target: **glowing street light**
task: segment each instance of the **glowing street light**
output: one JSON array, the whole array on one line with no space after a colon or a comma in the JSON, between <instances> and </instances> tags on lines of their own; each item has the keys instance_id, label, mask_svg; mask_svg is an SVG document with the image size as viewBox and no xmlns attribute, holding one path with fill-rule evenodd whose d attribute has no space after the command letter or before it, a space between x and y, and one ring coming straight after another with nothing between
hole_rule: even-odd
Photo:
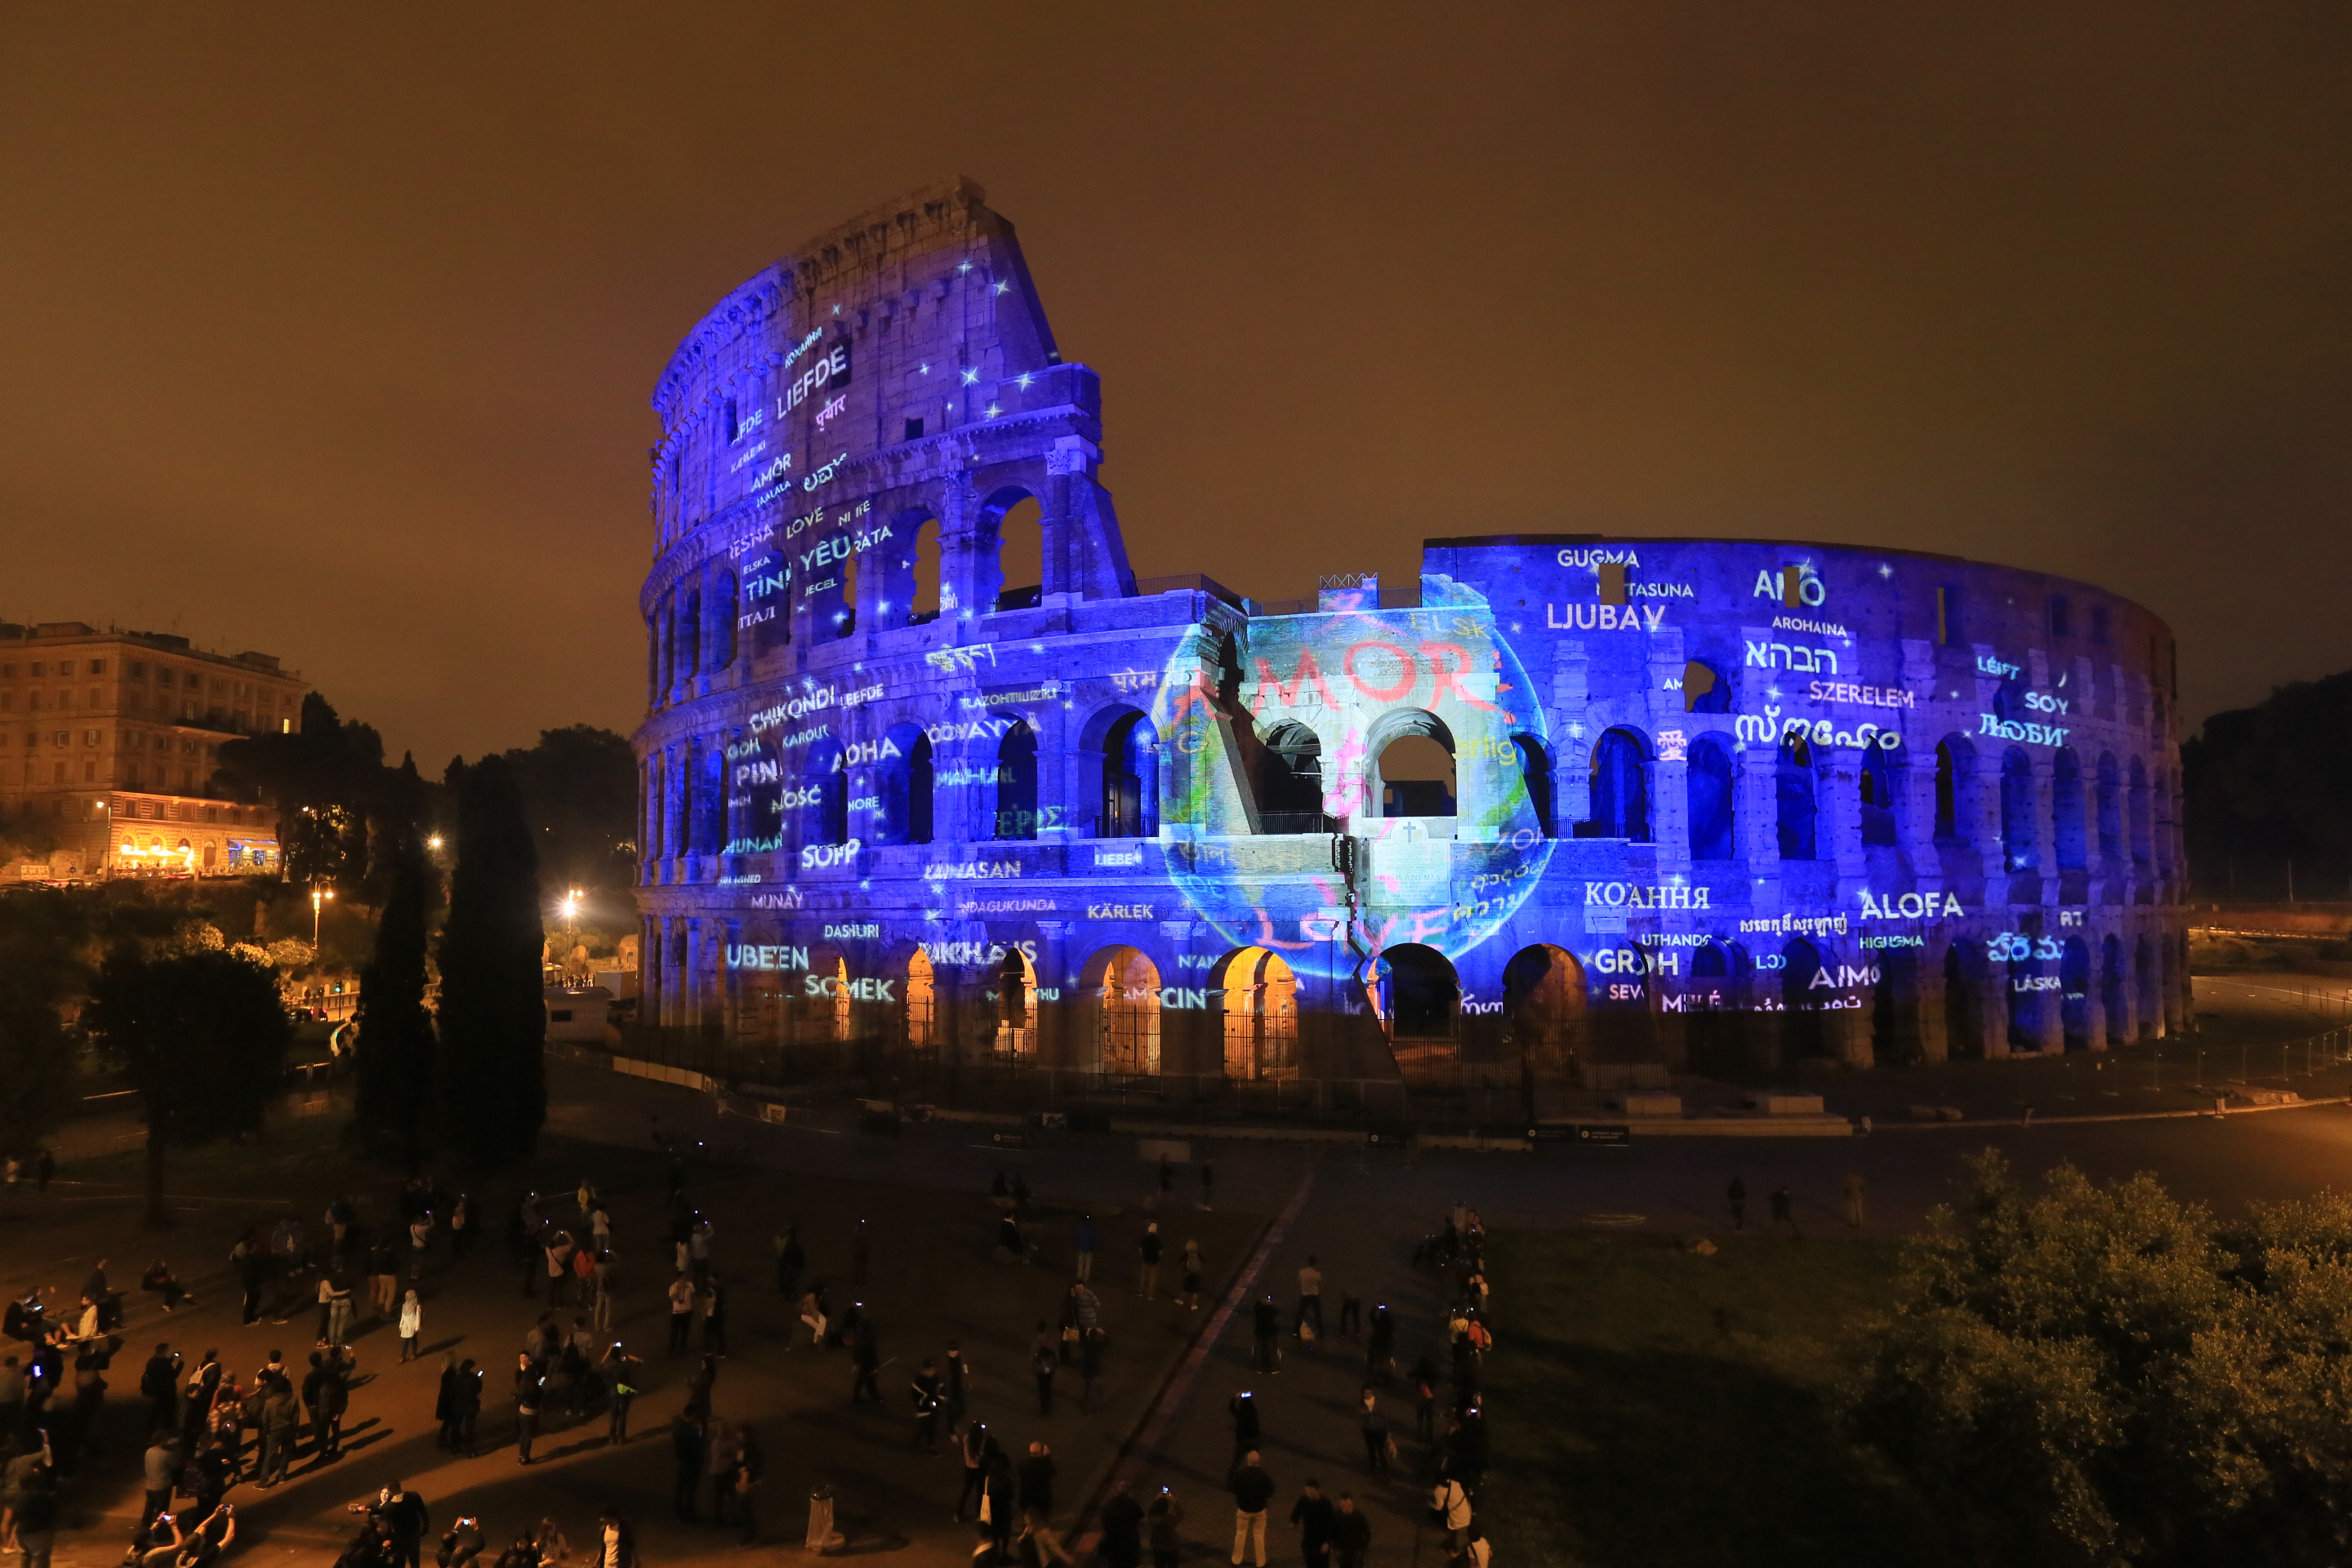
<instances>
[{"instance_id":1,"label":"glowing street light","mask_svg":"<svg viewBox=\"0 0 2352 1568\"><path fill-rule=\"evenodd\" d=\"M435 834L427 837L426 846L429 850L438 852L443 847L444 840L441 835Z\"/></svg>"},{"instance_id":2,"label":"glowing street light","mask_svg":"<svg viewBox=\"0 0 2352 1568\"><path fill-rule=\"evenodd\" d=\"M313 950L315 954L319 942L320 912L324 902L332 900L335 895L331 889L322 889L313 883L310 898L313 907Z\"/></svg>"}]
</instances>

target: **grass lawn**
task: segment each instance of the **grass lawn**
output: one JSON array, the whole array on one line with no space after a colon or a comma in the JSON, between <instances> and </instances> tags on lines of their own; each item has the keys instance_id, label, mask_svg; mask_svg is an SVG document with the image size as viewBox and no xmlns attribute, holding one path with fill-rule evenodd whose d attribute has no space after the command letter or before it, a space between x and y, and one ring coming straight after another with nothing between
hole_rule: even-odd
<instances>
[{"instance_id":1,"label":"grass lawn","mask_svg":"<svg viewBox=\"0 0 2352 1568\"><path fill-rule=\"evenodd\" d=\"M1517 1568L1553 1565L1807 1564L1895 1563L1923 1568L1947 1561L1937 1531L1915 1499L1839 1438L1826 1410L1829 1392L1854 1361L1866 1321L1886 1309L1897 1258L1894 1244L1719 1237L1717 1256L1693 1257L1668 1236L1512 1232L1494 1240L1496 1346L1489 1360L1493 1462L1481 1503L1498 1562Z\"/></svg>"}]
</instances>

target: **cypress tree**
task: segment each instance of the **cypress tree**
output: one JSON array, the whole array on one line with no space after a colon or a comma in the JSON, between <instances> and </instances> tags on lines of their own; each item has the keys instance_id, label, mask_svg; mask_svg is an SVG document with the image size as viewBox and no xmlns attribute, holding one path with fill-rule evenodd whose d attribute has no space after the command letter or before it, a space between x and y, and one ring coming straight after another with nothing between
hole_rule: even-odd
<instances>
[{"instance_id":1,"label":"cypress tree","mask_svg":"<svg viewBox=\"0 0 2352 1568\"><path fill-rule=\"evenodd\" d=\"M436 1037L425 1000L427 979L427 923L435 875L411 823L395 838L389 858L389 886L377 927L373 957L363 971L358 1015L357 1125L371 1147L391 1147L413 1173L423 1155L435 1068Z\"/></svg>"},{"instance_id":2,"label":"cypress tree","mask_svg":"<svg viewBox=\"0 0 2352 1568\"><path fill-rule=\"evenodd\" d=\"M457 865L452 875L448 915L439 948L443 1129L450 1142L467 1159L482 1164L531 1153L545 1116L543 979L544 940L535 849L514 775L503 759L492 755L465 769L457 783Z\"/></svg>"}]
</instances>

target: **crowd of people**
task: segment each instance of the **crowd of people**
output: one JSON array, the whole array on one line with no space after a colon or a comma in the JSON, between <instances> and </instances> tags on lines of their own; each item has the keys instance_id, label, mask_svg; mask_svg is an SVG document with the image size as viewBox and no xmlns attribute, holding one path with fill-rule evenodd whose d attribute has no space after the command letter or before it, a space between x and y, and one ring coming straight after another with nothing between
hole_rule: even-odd
<instances>
[{"instance_id":1,"label":"crowd of people","mask_svg":"<svg viewBox=\"0 0 2352 1568\"><path fill-rule=\"evenodd\" d=\"M474 1196L416 1180L401 1188L394 1213L373 1224L356 1197L338 1194L311 1229L292 1214L245 1231L228 1255L246 1326L285 1325L312 1312L313 1348L289 1356L276 1348L241 1373L212 1347L193 1353L158 1338L141 1370L143 1500L125 1562L150 1568L206 1568L236 1541L235 1487L267 1490L341 1458L362 1325L392 1331L400 1364L426 1356L427 1259L471 1252L482 1222ZM506 1212L507 1253L530 1310L506 1374L499 1363L441 1352L433 1407L436 1447L464 1459L512 1443L518 1465L530 1467L543 1435L601 1421L606 1445L625 1446L646 1362L614 1335L617 1282L611 1213L594 1182L556 1198L527 1193ZM1363 1358L1355 1410L1368 1484L1390 1485L1402 1468L1390 1411L1410 1401L1418 1471L1459 1568L1486 1568L1474 1503L1486 1459L1481 1369L1490 1339L1483 1227L1459 1205L1416 1256L1447 1280L1448 1375L1428 1355L1400 1370L1397 1316L1387 1302L1344 1290L1328 1323L1318 1260L1307 1258L1288 1321L1270 1292L1247 1306L1255 1373L1278 1376L1285 1347ZM1054 1522L1066 1505L1051 1444L1003 1436L972 1413L973 1365L954 1338L886 1384L881 1322L867 1302L871 1245L863 1221L851 1238L841 1307L793 1223L774 1232L773 1284L792 1328L781 1353L844 1354L852 1406L905 1405L912 1449L951 1460L961 1475L951 1517L977 1527L973 1561L1035 1568L1072 1562ZM62 1483L89 1451L108 1368L123 1351L123 1304L99 1260L71 1312L57 1313L48 1289L8 1304L6 1333L23 1347L0 1367L0 1542L46 1568ZM686 1362L683 1406L667 1426L674 1518L761 1541L764 1458L758 1427L716 1396L729 1356L729 1295L713 1219L688 1199L682 1162L672 1155L665 1191L667 1362ZM1147 1310L1162 1300L1162 1264L1176 1263L1170 1310L1200 1312L1208 1262L1200 1240L1180 1229L1171 1163L1160 1161L1128 1278L1103 1279L1101 1226L1084 1209L1066 1221L1069 1279L1028 1342L1024 1365L1043 1423L1066 1403L1089 1413L1099 1396L1126 1286ZM1110 1568L1174 1568L1187 1514L1172 1485L1139 1496L1124 1482L1106 1500L1097 1552ZM1232 1562L1266 1563L1266 1521L1276 1496L1255 1396L1244 1388L1230 1402L1234 1444L1224 1480L1236 1510ZM1306 1479L1288 1510L1308 1568L1362 1568L1371 1546L1371 1521L1349 1490ZM396 1481L366 1504L344 1568L420 1568L430 1510ZM468 1516L441 1536L439 1568L562 1568L572 1550L549 1519L501 1548ZM1066 1253L1018 1173L996 1178L988 1245L999 1260L1030 1266ZM604 1516L596 1568L635 1568L635 1536L618 1515ZM168 1315L189 1301L167 1261L157 1258L139 1279ZM834 1543L828 1500L810 1542ZM1199 1208L1214 1197L1213 1166L1202 1164Z\"/></svg>"}]
</instances>

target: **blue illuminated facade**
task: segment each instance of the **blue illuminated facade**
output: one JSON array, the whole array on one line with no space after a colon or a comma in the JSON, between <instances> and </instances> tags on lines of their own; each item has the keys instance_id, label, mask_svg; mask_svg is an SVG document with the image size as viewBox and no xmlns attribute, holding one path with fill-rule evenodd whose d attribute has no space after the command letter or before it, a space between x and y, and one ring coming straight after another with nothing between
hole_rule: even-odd
<instances>
[{"instance_id":1,"label":"blue illuminated facade","mask_svg":"<svg viewBox=\"0 0 2352 1568\"><path fill-rule=\"evenodd\" d=\"M1327 1102L1477 1085L1521 1089L1622 1079L1625 1063L1749 1077L1819 1058L1848 1064L2099 1047L2178 1029L2187 1015L2172 637L2146 610L2086 584L1943 556L1792 542L1522 535L1430 541L1413 588L1329 578L1312 603L1255 604L1205 579L1135 580L1106 489L1097 377L1060 357L1010 226L964 181L917 192L817 238L732 292L684 342L656 390L647 718L640 729L644 1016L718 1041L746 1077L792 1059L1050 1070L1056 1093L1102 1083L1214 1100L1310 1086ZM1001 536L1034 510L1043 581L1003 582Z\"/></svg>"}]
</instances>

